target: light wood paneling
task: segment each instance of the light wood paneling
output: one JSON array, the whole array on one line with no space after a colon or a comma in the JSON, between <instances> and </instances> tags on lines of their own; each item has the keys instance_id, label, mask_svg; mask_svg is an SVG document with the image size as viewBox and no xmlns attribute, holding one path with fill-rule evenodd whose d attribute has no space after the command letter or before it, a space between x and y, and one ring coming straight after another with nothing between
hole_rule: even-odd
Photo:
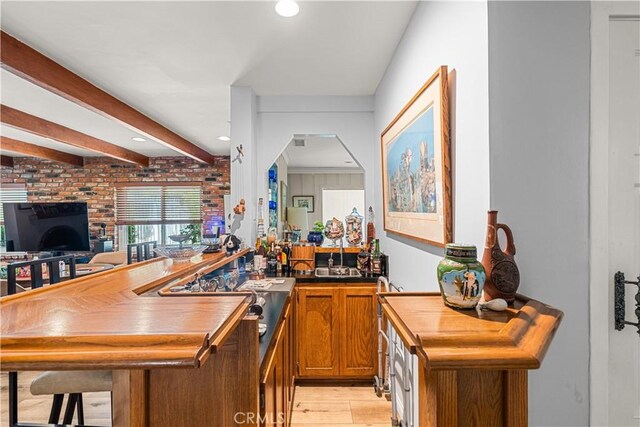
<instances>
[{"instance_id":1,"label":"light wood paneling","mask_svg":"<svg viewBox=\"0 0 640 427\"><path fill-rule=\"evenodd\" d=\"M2 68L47 90L113 121L123 125L144 136L152 139L182 154L208 164L214 164L215 157L206 151L182 137L74 73L6 33L1 31L2 48L1 53Z\"/></svg>"},{"instance_id":2,"label":"light wood paneling","mask_svg":"<svg viewBox=\"0 0 640 427\"><path fill-rule=\"evenodd\" d=\"M322 221L322 188L339 188L364 189L364 174L360 173L354 174L289 174L288 179L288 199L291 204L293 196L306 195L314 195L314 212L309 214L309 224L311 228L315 221Z\"/></svg>"},{"instance_id":3,"label":"light wood paneling","mask_svg":"<svg viewBox=\"0 0 640 427\"><path fill-rule=\"evenodd\" d=\"M75 166L84 166L84 161L83 157L48 148L36 145L3 136L0 139L0 147L3 151L7 151L24 155L46 159L69 164Z\"/></svg>"}]
</instances>

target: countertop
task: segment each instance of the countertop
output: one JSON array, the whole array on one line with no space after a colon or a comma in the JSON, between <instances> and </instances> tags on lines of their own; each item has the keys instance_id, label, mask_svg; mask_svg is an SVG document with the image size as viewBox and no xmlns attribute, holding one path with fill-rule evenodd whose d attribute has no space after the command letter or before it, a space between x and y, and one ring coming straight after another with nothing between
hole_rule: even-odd
<instances>
[{"instance_id":1,"label":"countertop","mask_svg":"<svg viewBox=\"0 0 640 427\"><path fill-rule=\"evenodd\" d=\"M285 283L272 285L267 291L258 293L262 294L267 301L262 317L258 322L267 324L267 332L260 338L259 347L259 364L262 366L264 358L270 346L272 338L280 323L284 314L283 310L291 299L292 290L295 284L295 280L291 278L284 278Z\"/></svg>"},{"instance_id":2,"label":"countertop","mask_svg":"<svg viewBox=\"0 0 640 427\"><path fill-rule=\"evenodd\" d=\"M1 370L127 369L163 367L197 367L206 360L209 354L221 346L246 314L249 302L246 294L231 294L223 296L203 296L199 298L161 298L142 295L147 291L181 277L212 270L244 254L242 252L229 258L221 253L205 255L196 263L176 264L166 258L158 258L6 297L0 298L1 340Z\"/></svg>"},{"instance_id":3,"label":"countertop","mask_svg":"<svg viewBox=\"0 0 640 427\"><path fill-rule=\"evenodd\" d=\"M314 274L296 274L292 273L292 274L285 276L280 275L276 277L285 277L295 279L297 283L371 283L375 284L377 282L379 275L366 274L361 277L319 277Z\"/></svg>"},{"instance_id":4,"label":"countertop","mask_svg":"<svg viewBox=\"0 0 640 427\"><path fill-rule=\"evenodd\" d=\"M562 312L541 302L518 295L513 306L502 312L485 311L477 309L465 310L458 310L446 307L438 293L380 293L379 300L385 315L411 353L418 355L427 368L440 370L463 369L538 369L563 316Z\"/></svg>"}]
</instances>

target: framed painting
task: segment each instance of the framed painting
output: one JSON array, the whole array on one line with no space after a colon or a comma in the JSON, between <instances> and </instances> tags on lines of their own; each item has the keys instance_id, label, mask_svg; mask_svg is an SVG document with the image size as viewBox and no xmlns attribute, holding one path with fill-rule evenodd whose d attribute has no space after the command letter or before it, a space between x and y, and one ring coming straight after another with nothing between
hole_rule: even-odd
<instances>
[{"instance_id":1,"label":"framed painting","mask_svg":"<svg viewBox=\"0 0 640 427\"><path fill-rule=\"evenodd\" d=\"M314 211L314 196L310 196L305 195L301 196L293 196L293 207L306 207L308 211L308 213L313 213Z\"/></svg>"},{"instance_id":2,"label":"framed painting","mask_svg":"<svg viewBox=\"0 0 640 427\"><path fill-rule=\"evenodd\" d=\"M451 171L447 71L447 66L441 66L429 79L386 128L381 135L383 194L383 218L385 231L441 247L453 240Z\"/></svg>"}]
</instances>

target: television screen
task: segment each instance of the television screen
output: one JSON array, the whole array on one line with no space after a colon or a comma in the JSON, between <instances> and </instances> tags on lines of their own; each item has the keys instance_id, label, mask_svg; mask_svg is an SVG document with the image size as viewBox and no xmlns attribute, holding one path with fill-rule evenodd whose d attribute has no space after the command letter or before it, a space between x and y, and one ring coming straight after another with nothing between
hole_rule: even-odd
<instances>
[{"instance_id":1,"label":"television screen","mask_svg":"<svg viewBox=\"0 0 640 427\"><path fill-rule=\"evenodd\" d=\"M7 245L7 250L20 251L89 251L89 227L87 203L4 203L3 208L5 224L5 233Z\"/></svg>"}]
</instances>

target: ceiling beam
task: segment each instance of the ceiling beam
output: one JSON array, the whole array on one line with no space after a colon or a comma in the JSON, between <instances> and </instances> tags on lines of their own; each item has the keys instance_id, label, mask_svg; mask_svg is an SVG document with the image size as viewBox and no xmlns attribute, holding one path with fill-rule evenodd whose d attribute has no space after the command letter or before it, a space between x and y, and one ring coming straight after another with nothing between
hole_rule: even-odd
<instances>
[{"instance_id":1,"label":"ceiling beam","mask_svg":"<svg viewBox=\"0 0 640 427\"><path fill-rule=\"evenodd\" d=\"M14 161L13 157L8 156L4 155L0 155L0 164L1 166L13 168L14 166Z\"/></svg>"},{"instance_id":2,"label":"ceiling beam","mask_svg":"<svg viewBox=\"0 0 640 427\"><path fill-rule=\"evenodd\" d=\"M53 149L36 145L18 140L2 136L0 136L0 147L2 150L34 157L70 164L74 166L84 166L84 161L83 157Z\"/></svg>"},{"instance_id":3,"label":"ceiling beam","mask_svg":"<svg viewBox=\"0 0 640 427\"><path fill-rule=\"evenodd\" d=\"M203 163L214 164L215 156L201 148L128 105L20 41L2 31L0 40L2 47L0 54L1 67L6 70L43 88L122 125L173 150Z\"/></svg>"},{"instance_id":4,"label":"ceiling beam","mask_svg":"<svg viewBox=\"0 0 640 427\"><path fill-rule=\"evenodd\" d=\"M4 105L0 105L0 122L6 125L20 130L47 138L69 145L99 153L127 162L134 163L144 166L149 166L149 158L143 155L66 127L29 114Z\"/></svg>"}]
</instances>

